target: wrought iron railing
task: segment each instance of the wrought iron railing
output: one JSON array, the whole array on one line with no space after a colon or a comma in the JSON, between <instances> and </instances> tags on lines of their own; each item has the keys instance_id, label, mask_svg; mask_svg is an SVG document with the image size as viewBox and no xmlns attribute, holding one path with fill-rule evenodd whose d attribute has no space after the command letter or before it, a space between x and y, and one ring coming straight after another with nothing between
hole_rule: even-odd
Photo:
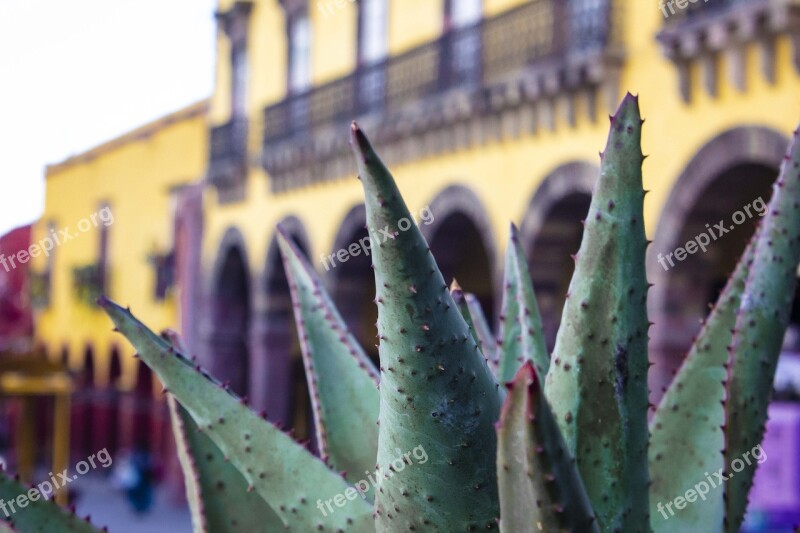
<instances>
[{"instance_id":1,"label":"wrought iron railing","mask_svg":"<svg viewBox=\"0 0 800 533\"><path fill-rule=\"evenodd\" d=\"M228 185L236 176L236 171L231 169L243 168L246 161L247 135L247 124L245 120L235 118L224 124L211 128L210 133L210 144L209 149L210 155L208 179L215 185Z\"/></svg>"},{"instance_id":2,"label":"wrought iron railing","mask_svg":"<svg viewBox=\"0 0 800 533\"><path fill-rule=\"evenodd\" d=\"M148 256L148 261L154 271L154 279L153 296L156 301L164 301L175 284L175 255L173 250L165 253L153 253Z\"/></svg>"},{"instance_id":3,"label":"wrought iron railing","mask_svg":"<svg viewBox=\"0 0 800 533\"><path fill-rule=\"evenodd\" d=\"M38 309L42 309L46 308L50 305L51 297L51 272L48 267L48 270L41 272L35 272L31 271L29 274L29 281L30 301L33 308Z\"/></svg>"},{"instance_id":4,"label":"wrought iron railing","mask_svg":"<svg viewBox=\"0 0 800 533\"><path fill-rule=\"evenodd\" d=\"M662 10L665 14L665 23L670 24L698 20L728 12L737 7L746 4L750 4L758 2L763 2L763 0L702 0L695 2L689 2L684 9L680 9L674 2L671 8L666 1L660 4Z\"/></svg>"},{"instance_id":5,"label":"wrought iron railing","mask_svg":"<svg viewBox=\"0 0 800 533\"><path fill-rule=\"evenodd\" d=\"M613 0L531 0L521 6L480 22L473 26L449 32L438 39L373 65L361 66L348 75L300 94L291 95L264 110L264 145L285 139L304 135L318 126L346 120L377 110L394 110L406 104L459 87L479 87L498 82L529 67L566 58L569 54L585 52L605 46L611 37Z\"/></svg>"},{"instance_id":6,"label":"wrought iron railing","mask_svg":"<svg viewBox=\"0 0 800 533\"><path fill-rule=\"evenodd\" d=\"M98 297L105 292L105 273L103 267L100 263L94 263L82 266L73 268L73 289L76 300L86 305L94 306Z\"/></svg>"}]
</instances>

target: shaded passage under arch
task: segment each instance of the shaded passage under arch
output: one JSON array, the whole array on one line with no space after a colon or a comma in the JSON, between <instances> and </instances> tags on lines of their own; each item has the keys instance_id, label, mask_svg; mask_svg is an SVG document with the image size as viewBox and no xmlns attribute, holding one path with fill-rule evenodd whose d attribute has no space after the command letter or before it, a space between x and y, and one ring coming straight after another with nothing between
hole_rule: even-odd
<instances>
[{"instance_id":1,"label":"shaded passage under arch","mask_svg":"<svg viewBox=\"0 0 800 533\"><path fill-rule=\"evenodd\" d=\"M548 351L552 351L560 323L563 308L574 269L572 255L578 252L583 234L583 221L587 215L591 201L592 188L599 171L598 167L582 162L573 162L562 165L549 174L536 191L524 216L520 229L521 237L526 248L528 263L543 323L543 327Z\"/></svg>"},{"instance_id":2,"label":"shaded passage under arch","mask_svg":"<svg viewBox=\"0 0 800 533\"><path fill-rule=\"evenodd\" d=\"M213 319L211 340L213 361L212 366L214 375L223 382L227 382L233 391L243 397L249 393L249 347L248 342L250 318L249 277L246 258L241 248L237 246L232 246L225 250L218 276L215 283L212 310Z\"/></svg>"},{"instance_id":3,"label":"shaded passage under arch","mask_svg":"<svg viewBox=\"0 0 800 533\"><path fill-rule=\"evenodd\" d=\"M331 260L323 261L323 266L331 295L348 328L364 349L377 364L378 354L376 335L377 307L374 302L376 291L374 274L371 267L372 261L368 241L364 240L369 237L366 227L366 218L365 209L363 204L353 208L344 219L334 243L333 255L340 250L347 250L346 261Z\"/></svg>"},{"instance_id":4,"label":"shaded passage under arch","mask_svg":"<svg viewBox=\"0 0 800 533\"><path fill-rule=\"evenodd\" d=\"M261 300L253 332L253 346L256 351L252 366L251 383L256 394L253 398L254 405L265 410L269 419L293 431L297 439L311 441L314 449L314 434L309 393L294 317L290 289L277 243L277 239L273 237L268 248ZM302 252L307 255L308 246L305 232L299 220L290 217L280 224Z\"/></svg>"},{"instance_id":5,"label":"shaded passage under arch","mask_svg":"<svg viewBox=\"0 0 800 533\"><path fill-rule=\"evenodd\" d=\"M755 220L746 214L740 225L731 220L735 213L761 199L767 203L771 194L771 188L789 140L778 132L767 128L747 126L729 130L710 140L691 160L678 179L661 214L647 259L648 278L653 285L648 300L649 317L654 324L650 332L650 350L652 366L650 373L651 401L656 402L690 346L692 336L700 329L699 320L707 315L709 302L713 301L741 253L755 226ZM676 257L676 250L702 234L709 235L713 243L706 250ZM722 236L713 227L721 222L728 231ZM709 228L718 236L715 240L708 232ZM673 253L671 265L666 257Z\"/></svg>"}]
</instances>

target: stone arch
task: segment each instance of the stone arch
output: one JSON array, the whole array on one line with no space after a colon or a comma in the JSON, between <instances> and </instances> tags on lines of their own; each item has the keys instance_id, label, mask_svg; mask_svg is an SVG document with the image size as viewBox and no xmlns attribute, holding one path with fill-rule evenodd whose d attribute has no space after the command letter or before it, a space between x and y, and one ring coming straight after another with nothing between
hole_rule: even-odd
<instances>
[{"instance_id":1,"label":"stone arch","mask_svg":"<svg viewBox=\"0 0 800 533\"><path fill-rule=\"evenodd\" d=\"M570 162L558 167L547 176L535 192L523 217L520 227L520 235L527 254L527 259L542 318L546 341L549 351L553 348L567 291L574 269L574 262L570 256L577 252L581 242L583 231L582 221L588 212L593 187L599 172L598 166L583 162Z\"/></svg>"},{"instance_id":2,"label":"stone arch","mask_svg":"<svg viewBox=\"0 0 800 533\"><path fill-rule=\"evenodd\" d=\"M118 346L112 345L109 354L108 379L104 380L106 384L102 389L98 390L93 412L93 421L92 425L93 431L96 435L95 444L96 449L108 449L112 454L118 449L119 423L119 404L120 396L117 382L122 374L121 354Z\"/></svg>"},{"instance_id":3,"label":"stone arch","mask_svg":"<svg viewBox=\"0 0 800 533\"><path fill-rule=\"evenodd\" d=\"M251 314L249 262L244 239L238 229L230 228L226 232L221 241L210 280L210 321L207 327L208 332L206 363L215 377L221 381L229 383L231 390L242 396L247 395L249 390L250 351L249 340L249 329Z\"/></svg>"},{"instance_id":4,"label":"stone arch","mask_svg":"<svg viewBox=\"0 0 800 533\"><path fill-rule=\"evenodd\" d=\"M378 353L375 346L377 307L374 303L375 291L375 278L371 267L372 261L368 241L364 240L369 237L366 227L366 214L364 204L359 204L350 209L339 227L330 255L319 257L326 271L330 292L337 307L351 332L376 362ZM346 261L340 261L334 255L340 250L348 250Z\"/></svg>"},{"instance_id":5,"label":"stone arch","mask_svg":"<svg viewBox=\"0 0 800 533\"><path fill-rule=\"evenodd\" d=\"M653 244L649 247L647 264L649 281L654 284L649 294L649 314L652 321L650 351L654 366L650 373L652 400L657 401L683 358L708 311L708 305L715 300L756 227L758 216L748 218L740 224L733 224L732 215L760 198L767 204L771 195L771 189L788 142L786 137L775 131L764 127L748 126L729 130L708 141L691 160L678 178L663 209L655 232ZM667 255L701 234L706 234L712 241L707 250L685 255L683 262ZM730 231L717 240L708 234L721 220Z\"/></svg>"},{"instance_id":6,"label":"stone arch","mask_svg":"<svg viewBox=\"0 0 800 533\"><path fill-rule=\"evenodd\" d=\"M133 392L132 435L131 443L135 449L151 450L152 443L150 437L152 426L153 404L153 396L154 376L151 370L147 365L140 361L137 366L136 377L136 381Z\"/></svg>"},{"instance_id":7,"label":"stone arch","mask_svg":"<svg viewBox=\"0 0 800 533\"><path fill-rule=\"evenodd\" d=\"M257 315L252 333L254 349L259 350L255 356L251 383L261 394L253 399L255 405L266 410L271 420L295 429L295 435L300 439L313 439L313 425L309 416L310 402L294 318L290 291L277 241L277 233L273 232L267 250L263 275L260 281ZM290 216L281 220L280 225L306 256L310 248L306 231L298 217Z\"/></svg>"},{"instance_id":8,"label":"stone arch","mask_svg":"<svg viewBox=\"0 0 800 533\"><path fill-rule=\"evenodd\" d=\"M72 399L71 426L70 437L71 442L70 446L72 457L84 457L93 452L93 413L95 404L96 388L96 363L94 346L88 342L83 349L83 359L74 379L75 389Z\"/></svg>"},{"instance_id":9,"label":"stone arch","mask_svg":"<svg viewBox=\"0 0 800 533\"><path fill-rule=\"evenodd\" d=\"M64 343L61 348L59 358L59 362L69 369L69 359L70 355L69 345L66 343Z\"/></svg>"},{"instance_id":10,"label":"stone arch","mask_svg":"<svg viewBox=\"0 0 800 533\"><path fill-rule=\"evenodd\" d=\"M447 284L455 277L465 290L475 294L482 306L489 322L493 324L497 302L493 289L498 285L500 277L496 267L496 246L489 217L478 196L470 189L462 185L452 185L440 192L427 206L434 219L429 224L425 223L418 212L412 212L428 242Z\"/></svg>"}]
</instances>

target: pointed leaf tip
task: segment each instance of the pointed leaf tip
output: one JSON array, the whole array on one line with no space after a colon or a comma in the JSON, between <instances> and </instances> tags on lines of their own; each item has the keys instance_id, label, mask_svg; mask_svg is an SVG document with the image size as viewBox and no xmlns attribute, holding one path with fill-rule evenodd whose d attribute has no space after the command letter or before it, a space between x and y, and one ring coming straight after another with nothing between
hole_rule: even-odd
<instances>
[{"instance_id":1,"label":"pointed leaf tip","mask_svg":"<svg viewBox=\"0 0 800 533\"><path fill-rule=\"evenodd\" d=\"M622 119L636 119L641 126L641 120L638 96L635 96L628 92L620 104L613 117L615 121Z\"/></svg>"},{"instance_id":2,"label":"pointed leaf tip","mask_svg":"<svg viewBox=\"0 0 800 533\"><path fill-rule=\"evenodd\" d=\"M366 161L367 158L373 151L372 145L364 132L354 120L351 124L350 133L350 142L353 150L360 160Z\"/></svg>"}]
</instances>

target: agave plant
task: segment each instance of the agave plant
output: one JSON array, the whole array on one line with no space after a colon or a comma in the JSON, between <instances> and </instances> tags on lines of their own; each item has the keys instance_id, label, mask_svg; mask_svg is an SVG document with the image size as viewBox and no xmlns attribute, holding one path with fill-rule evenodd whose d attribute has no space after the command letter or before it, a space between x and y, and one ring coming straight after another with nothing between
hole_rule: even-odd
<instances>
[{"instance_id":1,"label":"agave plant","mask_svg":"<svg viewBox=\"0 0 800 533\"><path fill-rule=\"evenodd\" d=\"M800 254L800 146L796 133L781 170L768 211L669 389L648 424L648 335L643 214L641 121L637 99L628 94L614 115L553 353L547 354L534 291L515 227L507 249L500 331L496 342L475 298L454 284L449 289L418 227L396 232L398 221L412 219L392 177L355 123L350 136L364 188L368 227L387 229L392 237L371 247L377 292L380 369L376 369L346 327L317 274L287 236L279 231L279 242L291 290L319 441L319 456L252 411L244 402L208 376L182 349L176 338L155 335L123 308L102 297L99 303L162 381L168 393L195 528L199 531L472 531L498 528L504 531L737 531L743 519L755 466L743 470L689 505L664 508L712 472L729 472L730 463L760 443L782 336L787 325Z\"/></svg>"}]
</instances>

